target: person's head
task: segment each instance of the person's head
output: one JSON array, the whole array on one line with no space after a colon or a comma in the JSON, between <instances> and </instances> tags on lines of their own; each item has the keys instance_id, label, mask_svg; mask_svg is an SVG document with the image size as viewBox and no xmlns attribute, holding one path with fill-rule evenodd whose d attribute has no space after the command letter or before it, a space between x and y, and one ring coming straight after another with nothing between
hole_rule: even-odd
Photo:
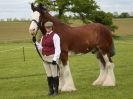
<instances>
[{"instance_id":1,"label":"person's head","mask_svg":"<svg viewBox=\"0 0 133 99\"><path fill-rule=\"evenodd\" d=\"M44 25L47 32L49 32L53 30L53 22L48 21L48 23L47 21Z\"/></svg>"}]
</instances>

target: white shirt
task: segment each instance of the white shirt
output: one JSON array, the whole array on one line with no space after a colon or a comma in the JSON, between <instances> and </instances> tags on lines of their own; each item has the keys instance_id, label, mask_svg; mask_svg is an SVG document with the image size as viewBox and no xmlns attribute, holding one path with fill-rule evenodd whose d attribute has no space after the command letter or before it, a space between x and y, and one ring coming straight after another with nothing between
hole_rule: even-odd
<instances>
[{"instance_id":1,"label":"white shirt","mask_svg":"<svg viewBox=\"0 0 133 99\"><path fill-rule=\"evenodd\" d=\"M58 34L55 33L53 37L53 43L54 43L55 53L53 58L54 61L56 61L57 59L59 59L60 56L60 53L61 53L61 48L60 48L60 37L58 36ZM40 43L36 42L36 44L39 50L42 51L42 49L43 47L42 47L42 39L41 40ZM46 36L47 34L51 34L53 31L51 31L52 32L46 33ZM42 38L43 38L43 37Z\"/></svg>"}]
</instances>

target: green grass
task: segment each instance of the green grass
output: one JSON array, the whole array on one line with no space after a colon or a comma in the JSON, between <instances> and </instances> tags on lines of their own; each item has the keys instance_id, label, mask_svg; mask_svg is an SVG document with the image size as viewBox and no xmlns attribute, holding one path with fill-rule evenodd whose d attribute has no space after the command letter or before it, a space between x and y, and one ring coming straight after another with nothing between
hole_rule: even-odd
<instances>
[{"instance_id":1,"label":"green grass","mask_svg":"<svg viewBox=\"0 0 133 99\"><path fill-rule=\"evenodd\" d=\"M127 38L115 40L116 50L116 55L113 59L115 64L115 71L117 83L115 87L109 87L91 86L92 82L96 79L99 74L99 68L95 55L89 54L78 56L72 56L69 58L70 62L71 69L74 80L77 90L77 91L69 93L70 92L64 93L60 92L60 94L53 99L133 99L132 91L133 89L132 85L133 83L133 61L132 63L133 57L133 45L129 44L123 44L123 42L129 43L133 43L133 37L125 37ZM54 98L52 97L48 97L47 94L47 89L48 89L47 85L46 76L41 60L37 54L32 44L30 43L1 43L0 46L0 99L52 99ZM26 60L24 63L23 58L22 49L23 45L25 48ZM6 52L1 52L1 51L9 49L13 49L16 48L20 48L20 49L12 51Z\"/></svg>"}]
</instances>

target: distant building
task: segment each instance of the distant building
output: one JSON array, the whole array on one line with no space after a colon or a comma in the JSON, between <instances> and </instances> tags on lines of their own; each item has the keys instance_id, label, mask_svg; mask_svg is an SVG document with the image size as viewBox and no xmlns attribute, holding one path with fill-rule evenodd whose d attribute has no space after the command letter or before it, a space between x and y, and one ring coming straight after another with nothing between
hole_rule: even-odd
<instances>
[{"instance_id":1,"label":"distant building","mask_svg":"<svg viewBox=\"0 0 133 99\"><path fill-rule=\"evenodd\" d=\"M117 17L119 16L118 12L113 12L113 14L116 18Z\"/></svg>"},{"instance_id":2,"label":"distant building","mask_svg":"<svg viewBox=\"0 0 133 99\"><path fill-rule=\"evenodd\" d=\"M133 16L133 11L129 12L129 15L132 16Z\"/></svg>"}]
</instances>

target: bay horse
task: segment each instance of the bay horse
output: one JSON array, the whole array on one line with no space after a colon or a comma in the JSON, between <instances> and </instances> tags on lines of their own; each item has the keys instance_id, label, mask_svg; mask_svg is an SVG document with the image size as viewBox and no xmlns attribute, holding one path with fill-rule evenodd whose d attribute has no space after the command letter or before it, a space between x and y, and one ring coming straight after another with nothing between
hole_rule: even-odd
<instances>
[{"instance_id":1,"label":"bay horse","mask_svg":"<svg viewBox=\"0 0 133 99\"><path fill-rule=\"evenodd\" d=\"M89 52L91 52L96 55L96 57L98 60L100 64L100 73L98 77L93 83L93 85L110 86L115 86L115 78L113 68L114 70L114 64L111 58L111 57L115 55L114 43L113 42L111 31L105 26L99 23L92 23L85 25L77 27L72 27L61 22L56 18L52 16L44 6L44 5L41 4L35 5L32 3L31 6L32 11L33 9L33 14L31 23L29 28L29 32L33 35L35 35L39 29L43 34L44 36L46 33L46 29L45 31L44 23L48 21L52 21L54 24L53 28L56 33L60 36L61 44L61 50L60 61L61 61L59 65L60 69L60 74L59 89L62 91L72 91L76 90L71 73L69 65L68 57L68 53L71 52L75 53L76 54L82 53L85 54Z\"/></svg>"}]
</instances>

